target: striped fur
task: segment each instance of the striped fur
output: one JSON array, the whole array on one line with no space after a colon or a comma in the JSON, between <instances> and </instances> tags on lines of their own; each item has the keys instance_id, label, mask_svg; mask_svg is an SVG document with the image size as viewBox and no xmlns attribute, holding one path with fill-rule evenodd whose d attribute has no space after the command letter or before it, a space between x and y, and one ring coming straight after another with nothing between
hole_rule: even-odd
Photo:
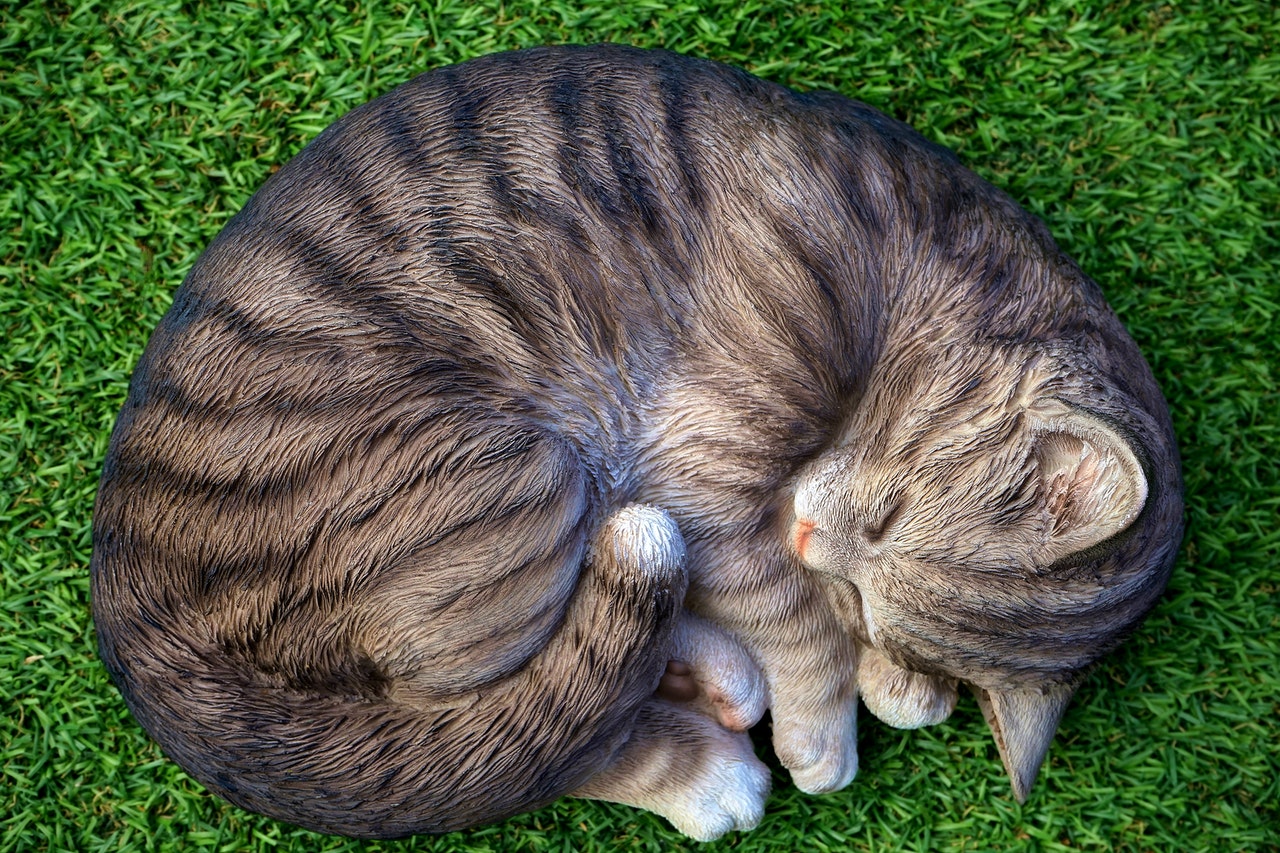
<instances>
[{"instance_id":1,"label":"striped fur","mask_svg":"<svg viewBox=\"0 0 1280 853\"><path fill-rule=\"evenodd\" d=\"M1058 251L1041 224L910 129L864 106L830 94L801 95L723 66L656 52L601 46L499 54L426 74L341 118L268 181L198 260L140 360L105 461L94 524L94 610L103 658L133 713L169 754L212 790L241 806L322 831L372 837L446 831L500 819L571 793L634 803L663 813L701 839L758 821L769 778L740 731L771 704L776 752L805 790L834 790L854 775L857 648L874 646L888 668L997 689L1031 679L1070 680L1133 627L1163 586L1180 532L1177 458L1163 402L1141 357L1092 283ZM1028 410L1044 397L1110 425L1140 461L1151 486L1143 513L1082 557L1038 566L1034 549L1001 546L1053 489L1038 484ZM812 553L795 547L796 489L850 529L867 530L848 506L886 510L912 488L912 505L879 535L898 550L878 562L857 551L840 523L816 529ZM718 719L653 695L670 657L704 661L697 680L730 703ZM975 528L958 531L946 513L958 507Z\"/></svg>"}]
</instances>

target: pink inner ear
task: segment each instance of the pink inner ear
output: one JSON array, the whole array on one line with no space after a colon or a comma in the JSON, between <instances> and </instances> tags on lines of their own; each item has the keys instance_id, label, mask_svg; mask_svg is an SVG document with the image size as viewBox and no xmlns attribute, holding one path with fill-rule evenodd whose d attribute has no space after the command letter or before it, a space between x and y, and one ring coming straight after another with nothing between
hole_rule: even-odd
<instances>
[{"instance_id":1,"label":"pink inner ear","mask_svg":"<svg viewBox=\"0 0 1280 853\"><path fill-rule=\"evenodd\" d=\"M1091 452L1085 443L1071 435L1057 435L1052 442L1055 447L1042 454L1045 466L1046 486L1045 507L1050 517L1050 535L1059 536L1086 523L1096 508L1092 504L1100 472L1097 455Z\"/></svg>"},{"instance_id":2,"label":"pink inner ear","mask_svg":"<svg viewBox=\"0 0 1280 853\"><path fill-rule=\"evenodd\" d=\"M1119 437L1108 431L1090 428L1079 431L1056 430L1042 434L1038 439L1036 451L1043 484L1043 511L1047 514L1045 536L1050 558L1056 559L1093 546L1122 531L1136 518L1146 500L1146 481L1135 458Z\"/></svg>"}]
</instances>

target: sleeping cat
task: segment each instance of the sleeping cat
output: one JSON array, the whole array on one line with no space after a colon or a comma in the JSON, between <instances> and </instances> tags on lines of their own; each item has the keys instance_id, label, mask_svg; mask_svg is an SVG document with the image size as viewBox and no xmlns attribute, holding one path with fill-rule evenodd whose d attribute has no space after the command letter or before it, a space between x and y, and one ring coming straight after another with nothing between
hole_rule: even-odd
<instances>
[{"instance_id":1,"label":"sleeping cat","mask_svg":"<svg viewBox=\"0 0 1280 853\"><path fill-rule=\"evenodd\" d=\"M936 723L950 712L960 681L976 689L1019 797L1024 798L1075 684L1150 609L1164 586L1181 533L1178 463L1165 405L1142 358L1093 283L1058 250L1041 223L906 126L835 94L799 94L724 66L659 52L602 46L539 49L487 57L423 75L340 119L265 184L198 260L145 350L111 441L94 515L93 603L102 656L136 718L196 779L235 804L322 832L388 837L465 828L538 807L566 794L628 802L660 813L703 840L759 821L770 778L744 732L770 710L775 753L804 791L835 791L855 775L857 695L892 725Z\"/></svg>"}]
</instances>

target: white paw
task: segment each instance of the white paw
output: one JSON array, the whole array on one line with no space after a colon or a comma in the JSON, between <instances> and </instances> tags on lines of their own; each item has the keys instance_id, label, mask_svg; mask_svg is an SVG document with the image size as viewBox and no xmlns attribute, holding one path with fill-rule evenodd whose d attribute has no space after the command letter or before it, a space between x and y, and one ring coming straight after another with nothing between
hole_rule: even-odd
<instances>
[{"instance_id":1,"label":"white paw","mask_svg":"<svg viewBox=\"0 0 1280 853\"><path fill-rule=\"evenodd\" d=\"M876 691L861 691L863 702L871 713L887 725L900 729L914 729L937 724L947 720L954 709L957 699L957 692L954 685L930 685L925 689L882 694Z\"/></svg>"},{"instance_id":2,"label":"white paw","mask_svg":"<svg viewBox=\"0 0 1280 853\"><path fill-rule=\"evenodd\" d=\"M908 671L895 665L875 648L865 648L861 651L857 673L859 692L863 702L871 713L888 725L901 729L913 729L942 722L951 715L957 700L957 684L955 680Z\"/></svg>"},{"instance_id":3,"label":"white paw","mask_svg":"<svg viewBox=\"0 0 1280 853\"><path fill-rule=\"evenodd\" d=\"M679 831L699 841L712 841L731 831L752 829L761 821L770 787L770 772L756 757L749 737L744 733L726 733L724 737L724 747L714 753L693 783L661 812Z\"/></svg>"}]
</instances>

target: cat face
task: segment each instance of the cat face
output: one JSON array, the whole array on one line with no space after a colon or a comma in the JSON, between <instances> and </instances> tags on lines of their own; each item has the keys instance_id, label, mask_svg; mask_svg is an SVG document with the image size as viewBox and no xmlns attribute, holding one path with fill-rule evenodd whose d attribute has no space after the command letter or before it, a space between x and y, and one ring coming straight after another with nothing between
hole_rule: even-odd
<instances>
[{"instance_id":1,"label":"cat face","mask_svg":"<svg viewBox=\"0 0 1280 853\"><path fill-rule=\"evenodd\" d=\"M820 573L856 588L856 611L845 616L854 632L906 668L956 677L991 690L1044 679L1065 680L1100 655L1098 638L1072 623L1124 593L1123 573L1103 568L1117 541L1139 516L1148 500L1148 480L1127 436L1097 413L1053 395L1045 372L1035 364L1010 368L996 358L966 375L934 365L922 369L924 388L909 396L916 404L903 406L903 382L870 392L839 444L815 461L796 484L793 544L802 561Z\"/></svg>"},{"instance_id":2,"label":"cat face","mask_svg":"<svg viewBox=\"0 0 1280 853\"><path fill-rule=\"evenodd\" d=\"M850 632L904 670L966 681L976 690L1020 799L1030 787L1061 715L1084 670L1134 624L1149 604L1133 610L1132 599L1146 595L1151 571L1116 559L1117 547L1149 501L1148 479L1124 432L1087 407L1057 397L1034 365L1018 374L1000 366L965 379L931 364L922 371L925 394L909 394L903 381L872 392L850 424L841 442L816 460L798 479L791 545L805 564L823 576Z\"/></svg>"}]
</instances>

